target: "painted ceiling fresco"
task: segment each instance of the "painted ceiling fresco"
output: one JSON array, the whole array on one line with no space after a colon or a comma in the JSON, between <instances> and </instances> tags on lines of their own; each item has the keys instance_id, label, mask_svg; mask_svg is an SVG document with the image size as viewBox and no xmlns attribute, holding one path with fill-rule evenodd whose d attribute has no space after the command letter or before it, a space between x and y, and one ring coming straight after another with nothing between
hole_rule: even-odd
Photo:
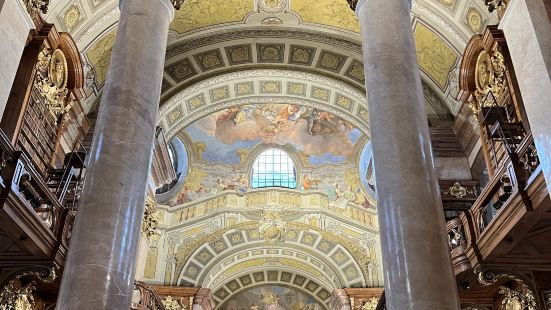
<instances>
[{"instance_id":1,"label":"painted ceiling fresco","mask_svg":"<svg viewBox=\"0 0 551 310\"><path fill-rule=\"evenodd\" d=\"M273 285L275 286L267 286L257 287L235 295L220 307L221 310L300 310L306 309L309 310L320 310L326 308L318 303L312 298L299 291L286 287Z\"/></svg>"},{"instance_id":2,"label":"painted ceiling fresco","mask_svg":"<svg viewBox=\"0 0 551 310\"><path fill-rule=\"evenodd\" d=\"M200 119L189 126L185 131L195 145L200 144L204 145L201 160L211 163L219 163L231 165L239 164L241 160L240 154L258 144L291 145L305 158L310 165L317 166L325 164L339 164L347 160L353 153L355 144L362 135L361 131L333 114L310 108L284 104L264 104L262 105L247 105L229 108Z\"/></svg>"}]
</instances>

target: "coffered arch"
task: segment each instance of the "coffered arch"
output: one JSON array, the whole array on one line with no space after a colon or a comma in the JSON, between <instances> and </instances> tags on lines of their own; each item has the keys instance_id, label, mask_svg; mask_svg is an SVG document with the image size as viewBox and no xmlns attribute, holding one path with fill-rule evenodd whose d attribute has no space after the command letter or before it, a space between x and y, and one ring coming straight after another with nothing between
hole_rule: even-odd
<instances>
[{"instance_id":1,"label":"coffered arch","mask_svg":"<svg viewBox=\"0 0 551 310\"><path fill-rule=\"evenodd\" d=\"M238 251L224 259L224 262L220 262L212 265L213 268L205 276L202 283L207 287L216 288L225 285L233 279L238 278L245 274L249 274L268 269L287 271L296 274L300 274L308 278L313 279L323 287L330 289L341 286L346 283L344 279L339 279L340 275L339 270L333 270L334 266L329 266L326 261L321 261L314 255L305 251L307 249L300 249L293 247L281 246L259 247L252 247ZM267 279L273 281L282 280L278 278ZM220 268L223 264L224 268ZM286 282L285 279L281 282Z\"/></svg>"},{"instance_id":2,"label":"coffered arch","mask_svg":"<svg viewBox=\"0 0 551 310\"><path fill-rule=\"evenodd\" d=\"M265 103L285 103L311 107L334 114L348 121L364 132L368 134L368 114L365 95L361 92L345 84L326 77L302 72L279 70L249 70L217 76L196 84L180 92L164 104L159 111L158 123L164 127L168 137L172 137L195 120L220 110L237 105Z\"/></svg>"},{"instance_id":3,"label":"coffered arch","mask_svg":"<svg viewBox=\"0 0 551 310\"><path fill-rule=\"evenodd\" d=\"M227 282L213 290L214 294L214 298L220 308L223 308L224 304L231 300L227 297L231 295L237 295L240 293L245 292L258 287L269 286L279 286L288 287L303 293L315 300L320 304L328 308L331 294L327 288L317 282L317 280L300 273L297 273L292 270L285 271L277 270L264 270L253 272L244 272L239 276Z\"/></svg>"},{"instance_id":4,"label":"coffered arch","mask_svg":"<svg viewBox=\"0 0 551 310\"><path fill-rule=\"evenodd\" d=\"M276 236L271 239L266 229L272 226L263 227L261 222L246 222L233 227L229 227L215 235L210 235L196 241L197 246L190 253L189 248L175 248L176 263L173 284L212 285L225 269L233 266L234 258L245 252L251 253L251 256L272 257L277 260L300 261L304 268L297 268L305 272L315 273L313 265L321 268L322 272L315 276L323 276L333 288L340 287L354 287L373 286L373 279L380 275L371 275L368 266L370 262L374 262L376 258L362 248L341 237L306 224L294 222L287 222L281 226L277 226ZM291 254L287 256L284 252Z\"/></svg>"}]
</instances>

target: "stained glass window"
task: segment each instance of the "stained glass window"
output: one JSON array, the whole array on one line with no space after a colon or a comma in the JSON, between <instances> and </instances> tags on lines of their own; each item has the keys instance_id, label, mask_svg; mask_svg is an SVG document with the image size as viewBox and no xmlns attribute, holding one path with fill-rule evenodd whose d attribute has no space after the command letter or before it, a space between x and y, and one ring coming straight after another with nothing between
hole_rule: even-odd
<instances>
[{"instance_id":1,"label":"stained glass window","mask_svg":"<svg viewBox=\"0 0 551 310\"><path fill-rule=\"evenodd\" d=\"M280 149L272 148L264 151L258 156L253 164L252 170L251 183L252 188L277 187L296 188L297 183L296 178L296 173L293 161L287 153Z\"/></svg>"}]
</instances>

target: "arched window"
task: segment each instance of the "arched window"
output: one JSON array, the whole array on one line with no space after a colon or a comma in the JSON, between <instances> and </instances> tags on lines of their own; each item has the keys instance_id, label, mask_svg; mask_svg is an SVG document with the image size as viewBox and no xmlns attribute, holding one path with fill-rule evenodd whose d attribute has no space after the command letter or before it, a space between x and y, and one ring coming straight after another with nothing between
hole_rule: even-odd
<instances>
[{"instance_id":1,"label":"arched window","mask_svg":"<svg viewBox=\"0 0 551 310\"><path fill-rule=\"evenodd\" d=\"M296 178L296 173L293 161L287 153L279 149L273 148L264 151L257 157L253 164L251 179L251 184L252 188L277 187L296 188L297 183Z\"/></svg>"}]
</instances>

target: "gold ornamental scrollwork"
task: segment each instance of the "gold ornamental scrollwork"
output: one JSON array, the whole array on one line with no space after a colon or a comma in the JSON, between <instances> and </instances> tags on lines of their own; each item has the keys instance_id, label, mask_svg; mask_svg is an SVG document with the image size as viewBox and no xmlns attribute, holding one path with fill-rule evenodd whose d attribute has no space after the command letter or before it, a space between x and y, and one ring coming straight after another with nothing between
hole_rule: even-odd
<instances>
[{"instance_id":1,"label":"gold ornamental scrollwork","mask_svg":"<svg viewBox=\"0 0 551 310\"><path fill-rule=\"evenodd\" d=\"M33 86L44 100L50 111L56 117L63 114L69 110L74 100L73 98L69 98L69 92L67 88L68 76L68 70L67 61L64 54L60 49L52 50L45 47L39 54L36 66L37 71Z\"/></svg>"},{"instance_id":2,"label":"gold ornamental scrollwork","mask_svg":"<svg viewBox=\"0 0 551 310\"><path fill-rule=\"evenodd\" d=\"M489 286L494 284L501 280L505 280L514 283L513 288L503 284L499 286L499 294L503 296L502 302L503 309L513 309L536 310L537 306L536 299L534 293L524 281L518 277L503 273L495 273L479 266L473 271L477 274L479 283L485 286Z\"/></svg>"},{"instance_id":3,"label":"gold ornamental scrollwork","mask_svg":"<svg viewBox=\"0 0 551 310\"><path fill-rule=\"evenodd\" d=\"M60 49L56 49L51 55L49 67L48 72L49 76L55 87L59 89L65 89L67 85L68 75L68 70L67 61L64 54Z\"/></svg>"},{"instance_id":4,"label":"gold ornamental scrollwork","mask_svg":"<svg viewBox=\"0 0 551 310\"><path fill-rule=\"evenodd\" d=\"M17 275L11 280L7 284L0 292L0 310L35 310L35 301L33 293L36 289L37 281L44 283L52 283L57 277L54 267L49 269L45 269L38 271L33 271L22 273Z\"/></svg>"},{"instance_id":5,"label":"gold ornamental scrollwork","mask_svg":"<svg viewBox=\"0 0 551 310\"><path fill-rule=\"evenodd\" d=\"M157 211L156 204L155 200L148 196L147 196L145 205L144 216L142 223L142 232L146 237L150 237L154 235L156 231L158 223L158 220L156 216Z\"/></svg>"},{"instance_id":6,"label":"gold ornamental scrollwork","mask_svg":"<svg viewBox=\"0 0 551 310\"><path fill-rule=\"evenodd\" d=\"M362 299L357 299L354 297L350 297L350 306L351 310L376 310L379 303L379 298L375 297L366 300Z\"/></svg>"},{"instance_id":7,"label":"gold ornamental scrollwork","mask_svg":"<svg viewBox=\"0 0 551 310\"><path fill-rule=\"evenodd\" d=\"M492 63L489 54L484 51L482 51L477 58L475 79L476 83L478 89L484 90L489 85L492 78L492 74L493 72L492 67Z\"/></svg>"},{"instance_id":8,"label":"gold ornamental scrollwork","mask_svg":"<svg viewBox=\"0 0 551 310\"><path fill-rule=\"evenodd\" d=\"M481 107L489 107L500 101L508 89L505 60L503 55L497 46L489 52L483 51L478 55L475 67L475 81L476 89L474 92L473 97L469 99L468 103L473 113L477 114Z\"/></svg>"}]
</instances>

